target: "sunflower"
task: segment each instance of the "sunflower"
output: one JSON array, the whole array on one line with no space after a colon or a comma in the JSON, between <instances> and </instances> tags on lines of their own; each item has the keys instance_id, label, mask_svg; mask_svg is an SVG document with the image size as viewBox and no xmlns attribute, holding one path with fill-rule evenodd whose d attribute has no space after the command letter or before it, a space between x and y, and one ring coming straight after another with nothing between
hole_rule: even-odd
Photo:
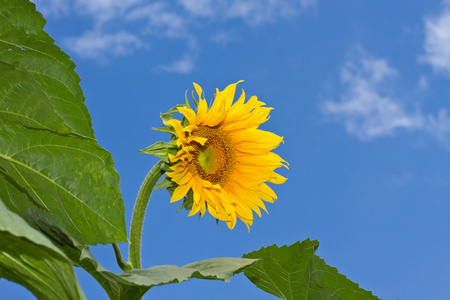
<instances>
[{"instance_id":1,"label":"sunflower","mask_svg":"<svg viewBox=\"0 0 450 300\"><path fill-rule=\"evenodd\" d=\"M215 98L209 109L206 101L202 96L202 88L194 82L194 87L199 99L194 99L197 105L196 112L188 106L176 108L184 117L183 121L172 119L166 122L174 129L177 151L176 155L168 154L169 161L172 165L166 175L176 184L170 202L180 201L191 191L193 199L189 217L199 212L202 217L208 209L210 214L218 220L225 221L230 229L234 228L237 218L241 219L249 229L253 222L253 211L261 217L261 209L267 212L263 201L273 202L277 197L273 190L265 182L280 184L287 179L273 171L282 166L287 167L287 162L271 151L282 142L283 138L273 133L258 129L258 126L269 119L269 114L272 108L264 107L265 104L253 96L246 102L244 90L237 101L233 104L236 86L240 81L227 87L222 91L216 90Z\"/></svg>"}]
</instances>

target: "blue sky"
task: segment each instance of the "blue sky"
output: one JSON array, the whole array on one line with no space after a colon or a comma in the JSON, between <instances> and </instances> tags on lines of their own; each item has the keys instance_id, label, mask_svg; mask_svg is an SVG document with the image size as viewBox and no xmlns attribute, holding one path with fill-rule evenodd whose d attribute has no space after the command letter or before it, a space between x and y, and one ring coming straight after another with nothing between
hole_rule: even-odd
<instances>
[{"instance_id":1,"label":"blue sky","mask_svg":"<svg viewBox=\"0 0 450 300\"><path fill-rule=\"evenodd\" d=\"M165 264L182 265L199 260L222 256L239 257L243 254L276 243L280 246L309 238L321 241L317 254L363 288L384 299L449 299L450 254L450 170L450 1L278 0L190 0L166 1L126 0L36 0L37 6L48 21L45 29L75 62L97 138L102 146L113 154L120 177L128 225L137 191L147 172L158 159L137 152L159 140L168 140L168 136L149 129L160 125L159 114L184 101L184 94L194 81L203 87L207 99L211 99L216 87L223 90L228 84L245 79L237 86L274 108L270 120L261 127L284 136L285 143L275 151L290 163L290 169L280 171L288 180L284 185L274 187L279 199L267 207L269 214L256 219L249 233L242 221L231 231L225 226L219 229L208 215L199 220L183 211L175 213L179 204L170 204L168 192L157 190L151 200L144 227L143 248L143 267ZM152 289L143 299L277 299L254 287L242 274L232 278L230 283L196 280ZM108 299L98 284L82 270L76 270L87 299ZM118 272L110 245L91 248L96 258L107 268ZM0 286L7 299L33 299L32 295L19 286L0 280Z\"/></svg>"}]
</instances>

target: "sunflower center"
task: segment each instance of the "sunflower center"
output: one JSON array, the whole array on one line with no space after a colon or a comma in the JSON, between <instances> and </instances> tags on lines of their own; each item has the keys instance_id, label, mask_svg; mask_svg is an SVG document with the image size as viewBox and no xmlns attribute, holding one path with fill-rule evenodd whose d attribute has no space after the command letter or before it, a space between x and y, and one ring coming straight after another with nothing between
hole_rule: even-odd
<instances>
[{"instance_id":1,"label":"sunflower center","mask_svg":"<svg viewBox=\"0 0 450 300\"><path fill-rule=\"evenodd\" d=\"M203 170L207 173L209 174L214 173L215 169L217 169L217 163L216 163L218 155L213 146L209 145L200 149L197 156L198 163Z\"/></svg>"},{"instance_id":2,"label":"sunflower center","mask_svg":"<svg viewBox=\"0 0 450 300\"><path fill-rule=\"evenodd\" d=\"M234 152L232 146L231 140L227 133L221 129L217 127L199 126L197 131L193 132L192 135L207 138L206 142L203 146L193 141L193 145L195 149L194 155L195 157L190 164L190 168L192 173L197 175L201 178L215 184L225 185L234 168Z\"/></svg>"}]
</instances>

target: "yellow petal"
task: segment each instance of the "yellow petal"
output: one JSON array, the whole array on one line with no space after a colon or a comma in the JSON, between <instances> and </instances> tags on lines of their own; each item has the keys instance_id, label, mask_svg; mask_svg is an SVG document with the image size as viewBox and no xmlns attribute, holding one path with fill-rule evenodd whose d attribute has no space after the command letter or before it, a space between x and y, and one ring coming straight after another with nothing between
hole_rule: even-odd
<instances>
[{"instance_id":1,"label":"yellow petal","mask_svg":"<svg viewBox=\"0 0 450 300\"><path fill-rule=\"evenodd\" d=\"M220 97L223 97L224 105L225 103L224 107L227 111L230 108L235 95L236 85L241 82L243 82L243 80L241 80L236 83L228 85L221 93L220 91Z\"/></svg>"},{"instance_id":2,"label":"yellow petal","mask_svg":"<svg viewBox=\"0 0 450 300\"><path fill-rule=\"evenodd\" d=\"M165 122L167 123L173 127L175 131L178 138L185 138L185 133L181 124L181 121L180 121L176 119L172 119Z\"/></svg>"},{"instance_id":3,"label":"yellow petal","mask_svg":"<svg viewBox=\"0 0 450 300\"><path fill-rule=\"evenodd\" d=\"M271 179L267 181L277 184L281 184L283 183L288 179L274 172L272 175Z\"/></svg>"},{"instance_id":4,"label":"yellow petal","mask_svg":"<svg viewBox=\"0 0 450 300\"><path fill-rule=\"evenodd\" d=\"M234 119L237 115L239 111L245 100L245 93L243 89L241 95L239 98L231 107L228 111L227 114L225 122L226 123Z\"/></svg>"},{"instance_id":5,"label":"yellow petal","mask_svg":"<svg viewBox=\"0 0 450 300\"><path fill-rule=\"evenodd\" d=\"M277 195L275 193L268 185L264 183L257 187L258 190L263 193L270 197L270 198L277 199Z\"/></svg>"},{"instance_id":6,"label":"yellow petal","mask_svg":"<svg viewBox=\"0 0 450 300\"><path fill-rule=\"evenodd\" d=\"M264 154L255 154L251 155L243 153L237 152L235 156L236 160L243 164L248 164L260 166L269 166L276 167L274 168L285 166L287 169L287 162L280 157L280 156L275 153L271 152Z\"/></svg>"},{"instance_id":7,"label":"yellow petal","mask_svg":"<svg viewBox=\"0 0 450 300\"><path fill-rule=\"evenodd\" d=\"M193 203L191 210L188 215L188 217L192 216L199 212L201 208L201 206L199 204L195 203Z\"/></svg>"},{"instance_id":8,"label":"yellow petal","mask_svg":"<svg viewBox=\"0 0 450 300\"><path fill-rule=\"evenodd\" d=\"M174 178L171 180L175 182L179 185L184 185L188 183L192 178L192 173L188 171L190 169L186 168L186 172L179 178Z\"/></svg>"},{"instance_id":9,"label":"yellow petal","mask_svg":"<svg viewBox=\"0 0 450 300\"><path fill-rule=\"evenodd\" d=\"M174 191L171 198L170 203L178 201L184 197L192 186L192 182L190 180L187 184L183 185L179 185Z\"/></svg>"},{"instance_id":10,"label":"yellow petal","mask_svg":"<svg viewBox=\"0 0 450 300\"><path fill-rule=\"evenodd\" d=\"M197 114L196 125L200 125L203 123L208 111L208 108L207 103L204 99L200 99L199 102L197 110Z\"/></svg>"},{"instance_id":11,"label":"yellow petal","mask_svg":"<svg viewBox=\"0 0 450 300\"><path fill-rule=\"evenodd\" d=\"M192 188L193 202L189 217L198 213L203 216L207 210L214 217L225 222L230 229L234 228L238 217L249 229L253 222L254 213L261 217L261 209L267 212L265 202L273 202L277 197L276 193L265 183L269 182L279 184L287 179L273 171L282 166L288 167L288 163L278 155L272 152L283 141L283 137L270 132L257 129L260 125L268 120L272 108L268 107L255 96L250 97L246 103L244 90L237 101L233 103L237 85L241 81L229 85L222 91L216 90L215 97L209 109L203 94L203 90L198 84L194 83L194 87L198 98L197 111L182 107L178 109L188 123L184 128L179 120L171 120L166 123L173 127L177 136L176 143L179 149L176 155L169 155L170 162L176 163L169 168L173 171L166 174L177 186L171 198L171 202L181 200ZM217 173L198 169L203 167L197 165L202 148L207 142L217 148L215 154L226 157Z\"/></svg>"},{"instance_id":12,"label":"yellow petal","mask_svg":"<svg viewBox=\"0 0 450 300\"><path fill-rule=\"evenodd\" d=\"M189 142L194 141L198 143L203 146L206 143L208 139L206 138L194 136L191 136L188 138Z\"/></svg>"},{"instance_id":13,"label":"yellow petal","mask_svg":"<svg viewBox=\"0 0 450 300\"><path fill-rule=\"evenodd\" d=\"M202 96L202 89L197 83L193 83L193 84L198 96L198 100L202 99L201 94Z\"/></svg>"},{"instance_id":14,"label":"yellow petal","mask_svg":"<svg viewBox=\"0 0 450 300\"><path fill-rule=\"evenodd\" d=\"M224 101L220 101L224 99L215 99L211 107L208 111L202 123L203 124L208 126L213 127L217 125L221 122L222 122L225 117L225 112L223 111Z\"/></svg>"},{"instance_id":15,"label":"yellow petal","mask_svg":"<svg viewBox=\"0 0 450 300\"><path fill-rule=\"evenodd\" d=\"M196 116L195 112L191 109L190 108L178 107L178 109L184 116L188 121L190 125L196 125Z\"/></svg>"}]
</instances>

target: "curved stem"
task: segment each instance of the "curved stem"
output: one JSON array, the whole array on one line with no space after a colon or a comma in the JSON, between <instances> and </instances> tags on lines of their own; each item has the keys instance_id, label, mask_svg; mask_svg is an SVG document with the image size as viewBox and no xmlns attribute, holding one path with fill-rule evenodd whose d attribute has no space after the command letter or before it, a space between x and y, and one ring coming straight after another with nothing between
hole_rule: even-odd
<instances>
[{"instance_id":1,"label":"curved stem","mask_svg":"<svg viewBox=\"0 0 450 300\"><path fill-rule=\"evenodd\" d=\"M131 222L130 233L129 261L135 269L141 269L141 241L143 226L143 224L147 206L153 189L157 182L165 172L161 168L164 162L160 161L150 170L143 182L139 191L134 208Z\"/></svg>"},{"instance_id":2,"label":"curved stem","mask_svg":"<svg viewBox=\"0 0 450 300\"><path fill-rule=\"evenodd\" d=\"M131 263L127 262L124 261L121 254L120 249L117 243L114 243L112 244L116 258L116 260L120 268L125 272L130 270L134 268L133 267Z\"/></svg>"}]
</instances>

